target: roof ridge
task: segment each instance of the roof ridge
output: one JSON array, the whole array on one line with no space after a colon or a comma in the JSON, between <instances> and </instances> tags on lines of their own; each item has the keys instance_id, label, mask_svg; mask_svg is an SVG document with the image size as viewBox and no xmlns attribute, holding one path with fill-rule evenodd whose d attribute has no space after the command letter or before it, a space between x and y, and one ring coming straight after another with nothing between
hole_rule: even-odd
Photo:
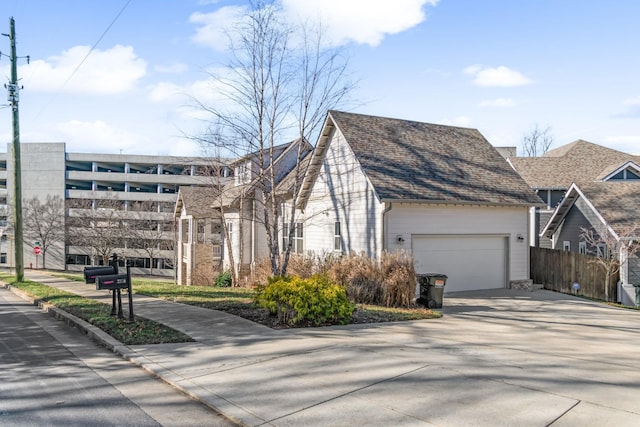
<instances>
[{"instance_id":1,"label":"roof ridge","mask_svg":"<svg viewBox=\"0 0 640 427\"><path fill-rule=\"evenodd\" d=\"M424 125L434 126L438 126L448 128L470 130L478 130L474 128L460 126L444 124L429 122L414 120L405 119L393 117L373 115L369 114L358 113L348 112L337 110L329 110L329 114L347 115L365 117L376 119L395 121L407 123L412 123Z\"/></svg>"}]
</instances>

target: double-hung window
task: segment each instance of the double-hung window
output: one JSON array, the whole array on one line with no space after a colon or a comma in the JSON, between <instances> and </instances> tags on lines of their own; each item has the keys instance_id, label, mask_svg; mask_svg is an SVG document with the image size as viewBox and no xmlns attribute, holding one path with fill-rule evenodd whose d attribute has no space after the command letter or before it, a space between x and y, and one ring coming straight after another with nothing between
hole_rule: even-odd
<instances>
[{"instance_id":1,"label":"double-hung window","mask_svg":"<svg viewBox=\"0 0 640 427\"><path fill-rule=\"evenodd\" d=\"M343 251L342 250L342 244L341 227L341 223L337 220L334 225L334 251L339 252Z\"/></svg>"},{"instance_id":2,"label":"double-hung window","mask_svg":"<svg viewBox=\"0 0 640 427\"><path fill-rule=\"evenodd\" d=\"M295 223L292 235L291 246L291 252L301 254L303 253L303 223ZM283 224L283 245L282 250L286 251L289 244L289 240L290 232L289 224Z\"/></svg>"}]
</instances>

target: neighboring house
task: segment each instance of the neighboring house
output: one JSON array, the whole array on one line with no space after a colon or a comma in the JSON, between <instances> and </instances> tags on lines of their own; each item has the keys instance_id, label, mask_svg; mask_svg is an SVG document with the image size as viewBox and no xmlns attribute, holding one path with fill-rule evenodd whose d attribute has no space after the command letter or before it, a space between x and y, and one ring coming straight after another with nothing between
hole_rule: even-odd
<instances>
[{"instance_id":1,"label":"neighboring house","mask_svg":"<svg viewBox=\"0 0 640 427\"><path fill-rule=\"evenodd\" d=\"M219 193L214 186L205 186L201 187L179 187L174 217L178 222L178 233L176 246L177 258L177 283L181 285L202 285L211 284L211 279L222 270L222 221L218 212L211 208Z\"/></svg>"},{"instance_id":2,"label":"neighboring house","mask_svg":"<svg viewBox=\"0 0 640 427\"><path fill-rule=\"evenodd\" d=\"M303 182L298 206L301 212L299 242L305 250L320 253L362 253L379 259L383 251L409 250L414 256L418 273L441 273L449 276L445 291L458 291L509 287L513 282L529 281L529 247L527 236L530 207L543 205L541 200L498 152L477 130L334 111L329 111Z\"/></svg>"},{"instance_id":3,"label":"neighboring house","mask_svg":"<svg viewBox=\"0 0 640 427\"><path fill-rule=\"evenodd\" d=\"M535 247L552 248L551 240L539 234L572 183L589 183L597 181L617 181L636 180L640 178L638 167L640 163L640 156L635 156L585 141L579 140L549 151L540 157L512 157L508 159L512 166L529 185L542 199L546 203L546 207L532 209L531 216L530 242Z\"/></svg>"},{"instance_id":4,"label":"neighboring house","mask_svg":"<svg viewBox=\"0 0 640 427\"><path fill-rule=\"evenodd\" d=\"M553 248L596 255L605 253L614 248L607 248L604 242L615 242L620 252L620 279L623 285L640 285L640 260L637 254L627 254L625 247L640 240L640 177L638 165L630 164L626 168L610 170L604 177L610 180L580 184L572 184L542 230L542 235L550 239ZM609 236L600 236L603 242L596 247L588 247L589 243L582 237L582 229L592 229L597 231L606 232ZM636 176L624 182L615 181L616 177L620 178L630 173Z\"/></svg>"},{"instance_id":5,"label":"neighboring house","mask_svg":"<svg viewBox=\"0 0 640 427\"><path fill-rule=\"evenodd\" d=\"M180 284L192 284L192 278L197 276L198 269L202 270L213 263L220 271L230 269L231 258L229 251L230 246L234 262L241 279L248 275L256 261L269 257L269 250L265 225L265 192L273 191L265 176L273 172L276 185L276 199L278 215L282 215L282 204L291 198L291 190L297 174L306 164L306 160L300 161L300 167L296 168L299 153L303 159L312 151L312 146L305 141L300 145L298 140L277 146L273 150L273 164L265 154L261 168L259 153L252 153L239 159L231 165L231 179L217 190L209 187L208 192L201 189L190 189L180 188L180 194L184 193L184 199L179 196L174 217L180 218L177 247L183 251L178 256L181 270L177 276ZM206 231L204 237L205 243L197 242L198 229L202 230L203 225ZM209 236L209 225L218 224ZM230 244L226 243L225 234L229 236ZM282 224L273 224L279 231ZM227 227L228 233L224 233L223 224ZM189 203L191 195L194 203ZM206 193L207 197L201 197Z\"/></svg>"}]
</instances>

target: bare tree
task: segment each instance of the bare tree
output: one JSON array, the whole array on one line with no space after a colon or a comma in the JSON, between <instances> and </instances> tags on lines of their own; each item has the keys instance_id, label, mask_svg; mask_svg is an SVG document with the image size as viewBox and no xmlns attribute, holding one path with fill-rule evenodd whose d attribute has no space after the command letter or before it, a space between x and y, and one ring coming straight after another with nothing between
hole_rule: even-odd
<instances>
[{"instance_id":1,"label":"bare tree","mask_svg":"<svg viewBox=\"0 0 640 427\"><path fill-rule=\"evenodd\" d=\"M65 207L64 200L58 196L48 195L43 203L37 196L23 202L24 240L27 245L33 247L36 241L39 243L42 253L42 267L46 269L46 254L50 247L60 242L64 242L65 236Z\"/></svg>"},{"instance_id":2,"label":"bare tree","mask_svg":"<svg viewBox=\"0 0 640 427\"><path fill-rule=\"evenodd\" d=\"M143 250L150 259L150 274L153 275L153 261L162 250L174 250L172 244L175 240L168 240L168 236L173 237L173 228L174 224L172 220L167 218L160 213L154 214L154 210L157 211L157 202L147 201L145 202L131 202L136 204L136 208L130 210L126 216L125 225L128 231L128 241L131 247Z\"/></svg>"},{"instance_id":3,"label":"bare tree","mask_svg":"<svg viewBox=\"0 0 640 427\"><path fill-rule=\"evenodd\" d=\"M551 132L551 127L549 126L543 129L536 124L528 133L523 136L522 143L524 155L528 157L534 157L539 156L547 152L552 144L553 144L554 138Z\"/></svg>"},{"instance_id":4,"label":"bare tree","mask_svg":"<svg viewBox=\"0 0 640 427\"><path fill-rule=\"evenodd\" d=\"M619 272L622 266L629 262L629 257L640 252L640 241L636 232L636 228L628 228L616 234L612 233L605 225L588 228L581 227L580 239L587 243L587 254L596 256L592 262L599 266L605 274L606 279L605 284L605 297L608 302L610 299L611 279L615 274Z\"/></svg>"},{"instance_id":5,"label":"bare tree","mask_svg":"<svg viewBox=\"0 0 640 427\"><path fill-rule=\"evenodd\" d=\"M253 4L250 12L230 33L230 51L232 58L224 77L214 76L222 84L220 94L235 108L224 110L213 106L198 105L213 115L216 138L211 138L206 142L236 155L251 154L253 184L250 197L262 206L261 220L265 229L272 274L285 276L291 245L284 249L282 258L279 242L281 227L282 203L277 196L278 174L273 166L276 158L276 147L286 139L297 140L299 152L294 169L299 172L307 141L313 141L328 110L337 106L354 87L347 77L347 61L340 50L323 43L323 29L306 24L297 26L284 21L276 5L259 2ZM289 216L289 243L293 240L296 200L292 201ZM294 188L294 200L299 192Z\"/></svg>"},{"instance_id":6,"label":"bare tree","mask_svg":"<svg viewBox=\"0 0 640 427\"><path fill-rule=\"evenodd\" d=\"M109 258L116 248L124 248L124 241L123 236L125 232L124 209L124 203L111 194L107 198L77 201L69 211L67 223L67 234L68 244L74 246L84 246L92 249L93 253L101 259L103 264L107 266Z\"/></svg>"}]
</instances>

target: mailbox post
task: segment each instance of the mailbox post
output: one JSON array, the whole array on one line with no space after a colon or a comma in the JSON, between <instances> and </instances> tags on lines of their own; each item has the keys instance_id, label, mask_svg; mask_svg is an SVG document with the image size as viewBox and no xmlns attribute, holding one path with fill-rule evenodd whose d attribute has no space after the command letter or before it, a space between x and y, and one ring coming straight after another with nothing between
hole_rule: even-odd
<instances>
[{"instance_id":1,"label":"mailbox post","mask_svg":"<svg viewBox=\"0 0 640 427\"><path fill-rule=\"evenodd\" d=\"M114 253L112 258L111 265L107 267L85 267L84 275L86 283L96 283L96 290L107 290L112 291L112 305L111 316L117 315L120 319L124 319L122 306L121 289L128 289L129 315L129 321L134 322L131 280L130 263L127 261L127 267L126 274L118 274L118 259L116 254Z\"/></svg>"}]
</instances>

